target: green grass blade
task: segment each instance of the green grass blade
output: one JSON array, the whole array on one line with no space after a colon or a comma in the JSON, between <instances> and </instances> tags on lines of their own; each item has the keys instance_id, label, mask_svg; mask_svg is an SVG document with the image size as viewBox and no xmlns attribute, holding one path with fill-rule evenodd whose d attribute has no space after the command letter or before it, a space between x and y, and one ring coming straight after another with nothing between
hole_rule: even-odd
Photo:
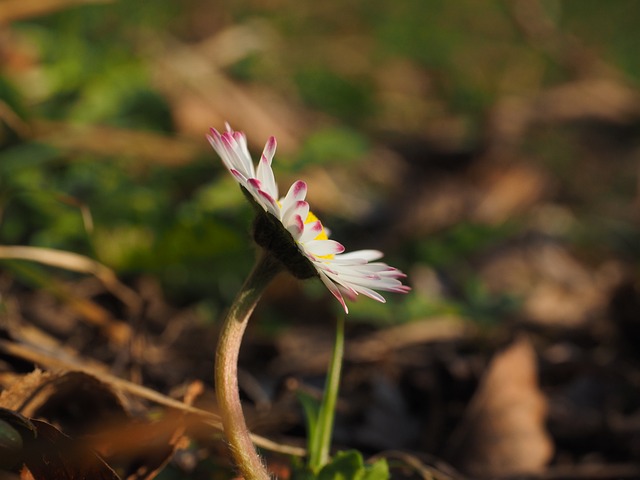
<instances>
[{"instance_id":1,"label":"green grass blade","mask_svg":"<svg viewBox=\"0 0 640 480\"><path fill-rule=\"evenodd\" d=\"M340 316L337 321L336 334L336 339L327 377L324 393L318 416L318 422L316 428L317 441L316 443L317 451L311 452L310 463L310 467L316 472L329 461L329 457L332 433L339 387L340 378L344 351L344 317Z\"/></svg>"}]
</instances>

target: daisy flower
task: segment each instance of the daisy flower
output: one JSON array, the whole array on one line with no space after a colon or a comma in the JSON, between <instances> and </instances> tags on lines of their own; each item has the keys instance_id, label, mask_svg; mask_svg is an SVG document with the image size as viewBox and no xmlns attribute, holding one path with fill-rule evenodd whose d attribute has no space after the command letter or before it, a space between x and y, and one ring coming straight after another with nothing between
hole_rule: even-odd
<instances>
[{"instance_id":1,"label":"daisy flower","mask_svg":"<svg viewBox=\"0 0 640 480\"><path fill-rule=\"evenodd\" d=\"M294 182L284 196L280 197L271 164L276 150L276 140L274 136L268 139L256 169L248 150L246 137L243 132L234 131L226 123L226 131L221 133L212 128L207 138L211 145L221 158L226 168L238 182L259 213L254 226L254 237L258 245L268 250L298 278L310 278L316 275L337 299L348 314L348 308L344 299L354 300L361 294L383 303L386 299L376 290L400 293L406 293L411 289L399 280L407 276L397 269L378 261L383 255L379 250L363 250L346 253L343 245L329 237L321 222L310 210L309 204L305 200L307 189L306 183L300 180Z\"/></svg>"}]
</instances>

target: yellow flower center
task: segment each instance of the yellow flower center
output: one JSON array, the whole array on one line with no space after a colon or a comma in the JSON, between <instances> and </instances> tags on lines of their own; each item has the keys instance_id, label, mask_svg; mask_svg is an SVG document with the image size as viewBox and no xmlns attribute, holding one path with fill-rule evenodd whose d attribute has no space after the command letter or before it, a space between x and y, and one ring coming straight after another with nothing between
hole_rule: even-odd
<instances>
[{"instance_id":1,"label":"yellow flower center","mask_svg":"<svg viewBox=\"0 0 640 480\"><path fill-rule=\"evenodd\" d=\"M307 224L314 222L319 220L318 219L310 210L304 223ZM321 232L313 239L316 240L328 240L328 236L325 231L323 226Z\"/></svg>"},{"instance_id":2,"label":"yellow flower center","mask_svg":"<svg viewBox=\"0 0 640 480\"><path fill-rule=\"evenodd\" d=\"M322 229L318 235L313 240L328 240L328 236L323 226ZM319 220L318 219L310 210L304 223L308 224ZM335 255L331 254L327 254L329 255L318 256L318 258L327 259L333 259Z\"/></svg>"}]
</instances>

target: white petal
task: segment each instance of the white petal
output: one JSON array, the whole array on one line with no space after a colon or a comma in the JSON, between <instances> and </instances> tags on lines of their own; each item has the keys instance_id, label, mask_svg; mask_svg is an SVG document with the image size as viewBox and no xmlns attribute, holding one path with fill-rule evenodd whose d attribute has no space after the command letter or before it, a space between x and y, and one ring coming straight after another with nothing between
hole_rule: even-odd
<instances>
[{"instance_id":1,"label":"white petal","mask_svg":"<svg viewBox=\"0 0 640 480\"><path fill-rule=\"evenodd\" d=\"M403 285L400 281L395 279L375 278L371 278L355 275L350 275L339 272L338 276L347 282L358 285L386 291L393 290Z\"/></svg>"},{"instance_id":2,"label":"white petal","mask_svg":"<svg viewBox=\"0 0 640 480\"><path fill-rule=\"evenodd\" d=\"M363 258L359 258L345 259L341 258L346 254L338 254L340 255L335 255L333 259L331 259L331 263L337 265L342 265L351 267L362 266L367 265L367 260Z\"/></svg>"},{"instance_id":3,"label":"white petal","mask_svg":"<svg viewBox=\"0 0 640 480\"><path fill-rule=\"evenodd\" d=\"M242 132L233 132L231 133L226 133L223 137L229 138L229 145L231 145L233 154L236 158L236 161L240 163L248 174L246 175L255 178L255 172L254 165L247 147L246 138Z\"/></svg>"},{"instance_id":4,"label":"white petal","mask_svg":"<svg viewBox=\"0 0 640 480\"><path fill-rule=\"evenodd\" d=\"M344 296L346 296L351 300L355 300L359 292L355 288L354 289L355 285L350 283L328 271L324 269L324 272L328 279L335 283L339 287Z\"/></svg>"},{"instance_id":5,"label":"white petal","mask_svg":"<svg viewBox=\"0 0 640 480\"><path fill-rule=\"evenodd\" d=\"M230 168L230 173L244 186L248 186L250 185L247 178L241 173L237 170L232 168L231 170ZM250 189L254 188L251 185Z\"/></svg>"},{"instance_id":6,"label":"white petal","mask_svg":"<svg viewBox=\"0 0 640 480\"><path fill-rule=\"evenodd\" d=\"M348 280L341 276L336 276L330 273L326 274L330 279L346 288L352 289L358 293L361 293L368 297L378 301L382 303L387 303L383 296L371 289L364 286L357 282L352 282Z\"/></svg>"},{"instance_id":7,"label":"white petal","mask_svg":"<svg viewBox=\"0 0 640 480\"><path fill-rule=\"evenodd\" d=\"M300 243L306 243L314 239L322 232L323 228L321 221L315 221L305 225L305 228L303 233L299 240Z\"/></svg>"},{"instance_id":8,"label":"white petal","mask_svg":"<svg viewBox=\"0 0 640 480\"><path fill-rule=\"evenodd\" d=\"M354 289L360 293L381 303L386 303L386 299L381 295L373 290L365 287L359 286L354 286Z\"/></svg>"},{"instance_id":9,"label":"white petal","mask_svg":"<svg viewBox=\"0 0 640 480\"><path fill-rule=\"evenodd\" d=\"M264 185L266 190L273 198L278 199L278 190L273 171L271 165L276 146L276 141L274 137L271 137L265 146L264 150L257 168L257 177Z\"/></svg>"},{"instance_id":10,"label":"white petal","mask_svg":"<svg viewBox=\"0 0 640 480\"><path fill-rule=\"evenodd\" d=\"M306 195L307 190L307 186L305 182L298 180L292 184L290 188L286 195L281 201L281 207L284 212L298 201L304 200Z\"/></svg>"},{"instance_id":11,"label":"white petal","mask_svg":"<svg viewBox=\"0 0 640 480\"><path fill-rule=\"evenodd\" d=\"M321 270L327 273L337 274L337 272L336 271L332 269L331 264L327 262L322 259L305 253L313 264L314 266L317 270Z\"/></svg>"},{"instance_id":12,"label":"white petal","mask_svg":"<svg viewBox=\"0 0 640 480\"><path fill-rule=\"evenodd\" d=\"M242 173L247 178L255 178L255 173L252 161L248 153L245 154L233 135L227 132L221 135L221 145L227 157L228 162L236 169Z\"/></svg>"},{"instance_id":13,"label":"white petal","mask_svg":"<svg viewBox=\"0 0 640 480\"><path fill-rule=\"evenodd\" d=\"M321 280L330 292L334 295L336 299L340 302L344 309L346 314L348 314L348 308L340 291L337 287L326 275L319 271L319 276Z\"/></svg>"},{"instance_id":14,"label":"white petal","mask_svg":"<svg viewBox=\"0 0 640 480\"><path fill-rule=\"evenodd\" d=\"M275 217L279 219L280 210L278 205L276 201L266 192L261 189L258 193L263 200L262 204L266 211Z\"/></svg>"},{"instance_id":15,"label":"white petal","mask_svg":"<svg viewBox=\"0 0 640 480\"><path fill-rule=\"evenodd\" d=\"M290 222L292 217L296 215L300 216L303 220L307 218L309 211L309 204L305 201L299 201L289 206L287 210L282 209L282 222L286 225Z\"/></svg>"},{"instance_id":16,"label":"white petal","mask_svg":"<svg viewBox=\"0 0 640 480\"><path fill-rule=\"evenodd\" d=\"M265 159L261 159L258 165L257 170L257 179L263 183L265 191L269 192L270 195L275 198L278 198L278 191L274 176L273 171L270 165L266 163Z\"/></svg>"},{"instance_id":17,"label":"white petal","mask_svg":"<svg viewBox=\"0 0 640 480\"><path fill-rule=\"evenodd\" d=\"M289 223L285 225L286 229L290 232L294 239L298 239L302 233L304 229L304 223L302 219L299 215L294 215Z\"/></svg>"},{"instance_id":18,"label":"white petal","mask_svg":"<svg viewBox=\"0 0 640 480\"><path fill-rule=\"evenodd\" d=\"M397 270L392 268L385 264L379 263L368 263L364 265L352 265L348 267L352 268L363 273L367 272L368 273L372 273L374 272L382 276L390 276L387 274L391 273L391 270Z\"/></svg>"},{"instance_id":19,"label":"white petal","mask_svg":"<svg viewBox=\"0 0 640 480\"><path fill-rule=\"evenodd\" d=\"M341 253L344 251L344 246L337 242L333 240L312 240L305 243L303 248L308 252L316 256L323 256Z\"/></svg>"},{"instance_id":20,"label":"white petal","mask_svg":"<svg viewBox=\"0 0 640 480\"><path fill-rule=\"evenodd\" d=\"M230 157L222 142L219 132L212 128L211 131L211 135L207 135L207 139L216 152L222 160L226 168L230 171L236 168L230 160Z\"/></svg>"},{"instance_id":21,"label":"white petal","mask_svg":"<svg viewBox=\"0 0 640 480\"><path fill-rule=\"evenodd\" d=\"M383 257L383 253L377 250L361 250L357 251L341 254L338 258L342 260L361 260L363 259L369 262L372 261L377 260Z\"/></svg>"},{"instance_id":22,"label":"white petal","mask_svg":"<svg viewBox=\"0 0 640 480\"><path fill-rule=\"evenodd\" d=\"M277 142L275 137L271 136L266 143L262 153L262 157L266 159L268 164L271 165L273 157L275 153L277 146Z\"/></svg>"},{"instance_id":23,"label":"white petal","mask_svg":"<svg viewBox=\"0 0 640 480\"><path fill-rule=\"evenodd\" d=\"M244 133L239 131L232 131L234 132L229 132L233 137L237 144L237 148L238 154L243 160L249 160L249 164L247 166L253 167L253 162L251 161L251 157L248 149L246 137Z\"/></svg>"}]
</instances>

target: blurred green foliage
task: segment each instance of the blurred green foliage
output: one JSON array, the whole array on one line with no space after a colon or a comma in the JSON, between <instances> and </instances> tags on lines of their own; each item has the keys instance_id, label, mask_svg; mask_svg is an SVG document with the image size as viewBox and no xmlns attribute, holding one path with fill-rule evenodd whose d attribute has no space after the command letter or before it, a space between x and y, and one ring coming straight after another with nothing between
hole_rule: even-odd
<instances>
[{"instance_id":1,"label":"blurred green foliage","mask_svg":"<svg viewBox=\"0 0 640 480\"><path fill-rule=\"evenodd\" d=\"M364 135L348 128L326 128L317 131L308 136L297 157L296 165L301 169L309 165L322 165L329 166L336 163L339 164L346 162L356 162L364 157L369 149L369 141Z\"/></svg>"},{"instance_id":2,"label":"blurred green foliage","mask_svg":"<svg viewBox=\"0 0 640 480\"><path fill-rule=\"evenodd\" d=\"M218 9L210 33L235 23L266 22L279 40L275 47L252 51L226 66L226 72L239 82L263 84L280 91L325 119L315 131L311 131L286 167L295 173L315 164L329 168L362 165L375 140L373 132L392 128L381 103L379 77L394 59L408 62L431 79L429 94L439 102L428 115L458 114L471 119L478 130L491 104L501 95L530 92L573 75L548 54L528 41L514 23L508 2L386 1L302 4L286 0L277 8L249 0L225 6L174 0L136 2L123 1L76 7L11 26L32 44L38 64L30 84L16 85L8 72L0 72L0 99L23 119L42 119L174 134L175 127L169 100L154 84L149 66L148 46L170 35L189 40L199 34L190 24L200 13L211 15L208 9ZM3 123L0 138L0 241L4 243L49 246L91 255L115 269L124 277L143 273L158 276L179 302L197 301L216 293L227 303L252 262L253 253L248 233L251 214L233 180L227 179L213 153L183 166L139 166L138 159L65 151L20 135L9 125ZM635 1L552 0L541 2L545 12L560 28L583 39L636 83L640 74L636 48L640 12ZM472 253L512 234L511 227L462 225L427 239L411 239L412 244L389 259L409 269L416 261L441 269L458 268ZM509 310L507 300L489 298L470 279L460 303L444 303L415 295L401 302L392 297L388 306L364 301L353 306L354 317L405 321L420 314L465 310L500 312ZM570 179L579 150L578 141L547 132L524 147L553 166L555 173ZM638 233L634 230L611 241L628 246ZM89 208L94 227L90 228L82 214L81 207ZM627 196L634 185L623 184ZM310 296L321 287L308 286ZM419 133L423 123L412 126Z\"/></svg>"}]
</instances>

